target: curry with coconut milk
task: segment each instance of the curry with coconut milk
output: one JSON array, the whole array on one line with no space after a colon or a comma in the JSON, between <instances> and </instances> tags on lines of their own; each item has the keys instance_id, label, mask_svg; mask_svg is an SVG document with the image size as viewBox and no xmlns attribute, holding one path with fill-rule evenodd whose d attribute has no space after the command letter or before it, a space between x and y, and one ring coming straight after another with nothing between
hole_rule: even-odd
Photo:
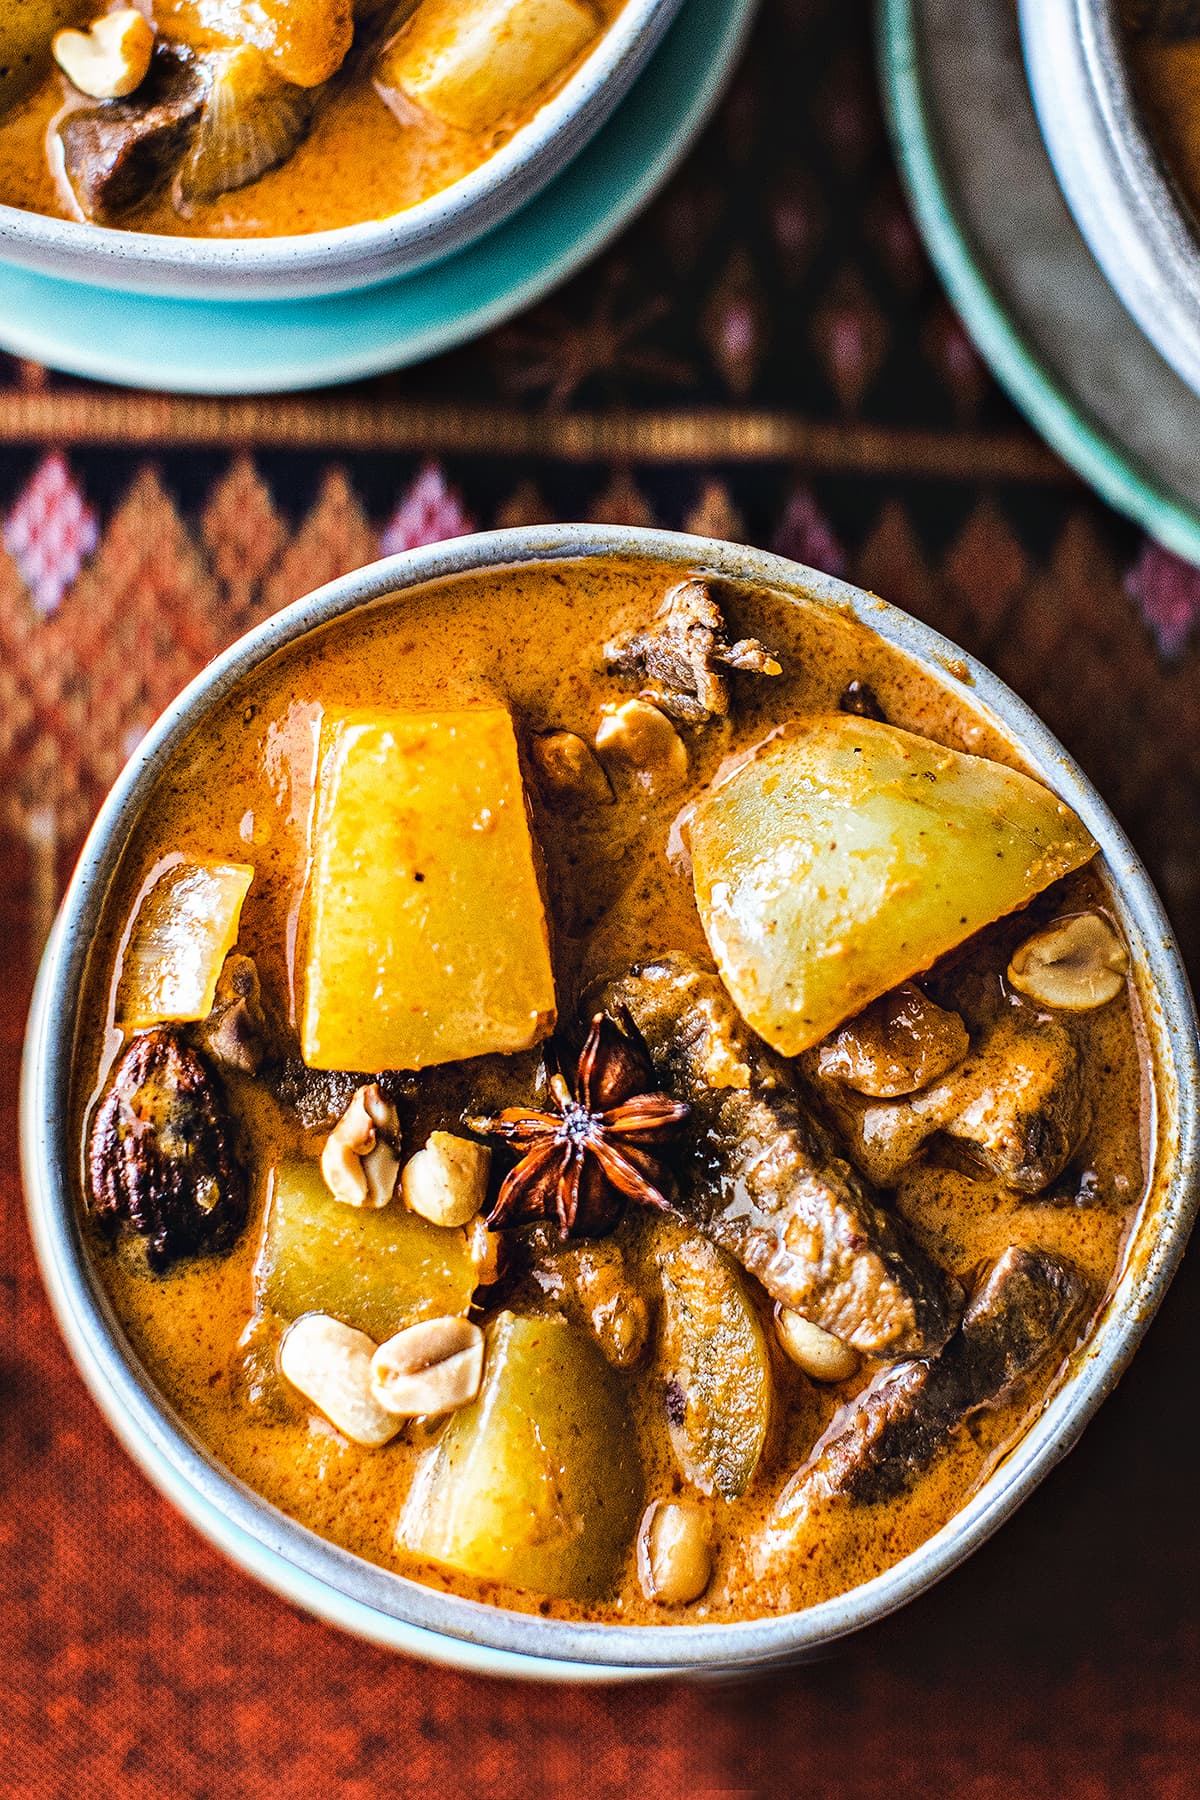
<instances>
[{"instance_id":1,"label":"curry with coconut milk","mask_svg":"<svg viewBox=\"0 0 1200 1800\"><path fill-rule=\"evenodd\" d=\"M136 1352L169 1403L231 1472L315 1532L389 1570L507 1607L627 1623L724 1621L809 1606L885 1570L953 1516L1046 1403L1109 1291L1151 1167L1149 1090L1129 961L1089 834L980 711L839 610L634 559L578 560L465 574L361 609L280 652L246 678L169 759L124 853L90 963L77 1058L82 1201L98 1269Z\"/></svg>"}]
</instances>

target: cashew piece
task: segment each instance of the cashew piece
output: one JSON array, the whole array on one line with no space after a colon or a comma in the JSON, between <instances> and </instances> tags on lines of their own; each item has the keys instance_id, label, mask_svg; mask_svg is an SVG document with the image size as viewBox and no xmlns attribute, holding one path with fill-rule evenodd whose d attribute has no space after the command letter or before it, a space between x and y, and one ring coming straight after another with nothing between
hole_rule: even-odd
<instances>
[{"instance_id":1,"label":"cashew piece","mask_svg":"<svg viewBox=\"0 0 1200 1800\"><path fill-rule=\"evenodd\" d=\"M461 1407L476 1397L483 1377L484 1335L477 1324L462 1317L449 1316L421 1322L398 1332L375 1350L371 1365L371 1393L379 1406L395 1417L435 1416Z\"/></svg>"},{"instance_id":2,"label":"cashew piece","mask_svg":"<svg viewBox=\"0 0 1200 1800\"><path fill-rule=\"evenodd\" d=\"M597 752L615 756L630 766L643 786L651 793L666 791L679 786L686 779L688 771L688 752L681 737L665 714L648 700L638 697L613 705L604 705L594 741Z\"/></svg>"},{"instance_id":3,"label":"cashew piece","mask_svg":"<svg viewBox=\"0 0 1200 1800\"><path fill-rule=\"evenodd\" d=\"M1014 954L1006 972L1011 987L1042 1005L1069 1011L1093 1010L1110 1002L1121 990L1130 963L1127 951L1108 921L1093 911L1060 920L1025 941Z\"/></svg>"},{"instance_id":4,"label":"cashew piece","mask_svg":"<svg viewBox=\"0 0 1200 1800\"><path fill-rule=\"evenodd\" d=\"M80 92L97 99L123 98L129 96L140 86L149 71L154 47L154 30L140 11L130 6L99 17L88 30L64 29L54 35L52 53L62 71Z\"/></svg>"},{"instance_id":5,"label":"cashew piece","mask_svg":"<svg viewBox=\"0 0 1200 1800\"><path fill-rule=\"evenodd\" d=\"M376 1346L368 1336L327 1315L313 1313L296 1320L285 1333L278 1353L281 1373L347 1437L364 1447L379 1447L390 1440L400 1428L400 1420L380 1406L372 1392L372 1358Z\"/></svg>"},{"instance_id":6,"label":"cashew piece","mask_svg":"<svg viewBox=\"0 0 1200 1800\"><path fill-rule=\"evenodd\" d=\"M321 1173L333 1197L355 1207L381 1208L390 1202L395 1193L400 1170L400 1122L394 1105L385 1098L376 1082L357 1089L347 1110L326 1141L320 1160Z\"/></svg>"},{"instance_id":7,"label":"cashew piece","mask_svg":"<svg viewBox=\"0 0 1200 1800\"><path fill-rule=\"evenodd\" d=\"M857 1372L861 1362L858 1355L850 1346L794 1311L777 1305L774 1317L777 1336L788 1358L813 1380L826 1383L836 1383L848 1379Z\"/></svg>"},{"instance_id":8,"label":"cashew piece","mask_svg":"<svg viewBox=\"0 0 1200 1800\"><path fill-rule=\"evenodd\" d=\"M410 1158L403 1170L402 1189L405 1204L414 1212L436 1225L444 1227L463 1227L479 1212L486 1195L491 1156L490 1148L443 1131L434 1131L424 1147Z\"/></svg>"},{"instance_id":9,"label":"cashew piece","mask_svg":"<svg viewBox=\"0 0 1200 1800\"><path fill-rule=\"evenodd\" d=\"M712 1559L706 1515L701 1507L691 1502L655 1501L645 1510L638 1533L637 1562L640 1584L646 1598L660 1604L673 1605L686 1604L698 1598L708 1586L712 1572Z\"/></svg>"}]
</instances>

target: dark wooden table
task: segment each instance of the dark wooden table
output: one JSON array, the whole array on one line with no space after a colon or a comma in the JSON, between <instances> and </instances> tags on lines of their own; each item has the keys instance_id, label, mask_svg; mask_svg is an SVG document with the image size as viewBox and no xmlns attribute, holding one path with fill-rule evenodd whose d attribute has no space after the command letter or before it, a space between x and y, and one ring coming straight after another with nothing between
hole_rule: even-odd
<instances>
[{"instance_id":1,"label":"dark wooden table","mask_svg":"<svg viewBox=\"0 0 1200 1800\"><path fill-rule=\"evenodd\" d=\"M223 1562L159 1499L117 1446L66 1359L34 1270L21 1208L15 1139L16 1074L34 961L85 825L132 742L189 673L253 619L377 552L491 523L585 516L690 526L773 546L873 586L978 652L1026 696L1081 758L1149 860L1195 967L1200 959L1200 578L1103 510L1029 434L991 384L931 277L899 192L878 117L863 0L768 0L754 46L718 121L652 212L560 296L477 346L349 393L247 403L174 401L89 387L11 363L0 381L0 926L2 1047L0 1429L0 1793L31 1797L484 1795L786 1795L891 1800L900 1795L1189 1798L1200 1791L1200 1541L1194 1365L1200 1276L1186 1267L1126 1380L1073 1454L1002 1534L935 1592L823 1664L743 1686L577 1691L515 1688L410 1665L302 1617Z\"/></svg>"}]
</instances>

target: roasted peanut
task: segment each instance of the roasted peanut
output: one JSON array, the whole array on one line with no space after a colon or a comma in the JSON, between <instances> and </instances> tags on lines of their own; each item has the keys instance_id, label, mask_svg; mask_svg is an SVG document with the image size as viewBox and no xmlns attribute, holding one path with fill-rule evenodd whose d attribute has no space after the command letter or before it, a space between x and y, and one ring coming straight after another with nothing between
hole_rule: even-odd
<instances>
[{"instance_id":1,"label":"roasted peanut","mask_svg":"<svg viewBox=\"0 0 1200 1800\"><path fill-rule=\"evenodd\" d=\"M378 1405L396 1417L434 1416L459 1408L475 1398L482 1380L484 1345L483 1334L477 1325L463 1317L445 1317L417 1323L395 1334L375 1351L371 1365L371 1392Z\"/></svg>"},{"instance_id":2,"label":"roasted peanut","mask_svg":"<svg viewBox=\"0 0 1200 1800\"><path fill-rule=\"evenodd\" d=\"M376 1348L370 1337L325 1314L307 1314L293 1323L284 1334L279 1353L281 1373L347 1437L366 1447L379 1447L398 1432L400 1419L380 1405L372 1391L372 1359Z\"/></svg>"},{"instance_id":3,"label":"roasted peanut","mask_svg":"<svg viewBox=\"0 0 1200 1800\"><path fill-rule=\"evenodd\" d=\"M486 1196L491 1153L487 1147L443 1131L434 1131L423 1149L415 1153L405 1165L402 1176L403 1199L411 1210L438 1226L455 1227L466 1225L479 1211Z\"/></svg>"},{"instance_id":4,"label":"roasted peanut","mask_svg":"<svg viewBox=\"0 0 1200 1800\"><path fill-rule=\"evenodd\" d=\"M1129 965L1128 953L1110 924L1094 911L1063 919L1028 939L1013 955L1007 971L1008 981L1015 989L1041 1005L1069 1011L1091 1010L1109 1003L1121 990Z\"/></svg>"},{"instance_id":5,"label":"roasted peanut","mask_svg":"<svg viewBox=\"0 0 1200 1800\"><path fill-rule=\"evenodd\" d=\"M703 1509L694 1503L655 1501L645 1510L638 1535L637 1562L640 1584L647 1599L665 1605L681 1605L694 1601L706 1590L712 1575L712 1560L707 1519Z\"/></svg>"},{"instance_id":6,"label":"roasted peanut","mask_svg":"<svg viewBox=\"0 0 1200 1800\"><path fill-rule=\"evenodd\" d=\"M376 1082L359 1087L344 1115L326 1141L320 1160L322 1174L333 1197L352 1206L377 1208L387 1205L394 1196L400 1171L400 1131L398 1115Z\"/></svg>"},{"instance_id":7,"label":"roasted peanut","mask_svg":"<svg viewBox=\"0 0 1200 1800\"><path fill-rule=\"evenodd\" d=\"M608 805L614 798L610 783L592 748L574 732L559 730L536 735L531 741L530 752L539 776L539 784L549 800L559 804L576 800Z\"/></svg>"},{"instance_id":8,"label":"roasted peanut","mask_svg":"<svg viewBox=\"0 0 1200 1800\"><path fill-rule=\"evenodd\" d=\"M605 706L595 736L595 748L603 755L610 755L627 764L644 787L652 793L674 789L686 779L688 771L688 754L682 738L664 712L647 700L637 697L615 705Z\"/></svg>"},{"instance_id":9,"label":"roasted peanut","mask_svg":"<svg viewBox=\"0 0 1200 1800\"><path fill-rule=\"evenodd\" d=\"M857 1353L839 1339L794 1311L778 1305L775 1310L775 1325L778 1338L789 1359L812 1379L819 1382L836 1383L847 1379L857 1371L860 1365Z\"/></svg>"},{"instance_id":10,"label":"roasted peanut","mask_svg":"<svg viewBox=\"0 0 1200 1800\"><path fill-rule=\"evenodd\" d=\"M80 92L97 99L126 98L139 87L149 71L154 45L154 29L139 10L130 6L101 16L87 30L63 29L53 39L53 55L62 71Z\"/></svg>"}]
</instances>

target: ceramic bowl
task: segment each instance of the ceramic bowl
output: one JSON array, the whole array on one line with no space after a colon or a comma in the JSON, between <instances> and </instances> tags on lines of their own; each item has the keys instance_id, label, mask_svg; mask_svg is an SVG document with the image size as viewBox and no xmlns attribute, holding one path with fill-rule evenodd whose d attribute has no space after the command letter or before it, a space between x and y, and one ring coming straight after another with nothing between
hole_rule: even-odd
<instances>
[{"instance_id":1,"label":"ceramic bowl","mask_svg":"<svg viewBox=\"0 0 1200 1800\"><path fill-rule=\"evenodd\" d=\"M1020 0L1021 29L1029 78L1044 140L1065 196L1091 250L1116 293L1158 351L1195 392L1200 393L1200 236L1189 204L1179 191L1149 132L1135 95L1115 0Z\"/></svg>"},{"instance_id":2,"label":"ceramic bowl","mask_svg":"<svg viewBox=\"0 0 1200 1800\"><path fill-rule=\"evenodd\" d=\"M512 215L560 172L597 131L635 81L681 4L681 0L628 0L576 73L508 142L478 168L433 197L385 219L302 235L233 239L175 237L66 221L0 204L0 260L93 286L202 300L292 299L364 289L432 263L471 243Z\"/></svg>"},{"instance_id":3,"label":"ceramic bowl","mask_svg":"<svg viewBox=\"0 0 1200 1800\"><path fill-rule=\"evenodd\" d=\"M1041 723L998 679L928 627L856 588L781 558L703 538L601 525L529 528L481 534L387 559L330 584L258 627L210 665L170 707L137 750L102 808L74 874L42 966L30 1019L22 1078L22 1157L30 1217L42 1271L65 1335L93 1395L133 1457L196 1526L243 1567L298 1604L373 1641L449 1664L494 1673L600 1681L735 1672L810 1657L911 1599L958 1564L1004 1521L1072 1445L1120 1376L1160 1301L1183 1250L1197 1199L1197 1023L1185 973L1161 906L1131 847L1092 786ZM1113 1294L1066 1379L1020 1442L950 1523L894 1568L844 1595L795 1614L733 1624L654 1627L565 1622L493 1607L439 1592L370 1564L317 1537L232 1478L175 1417L142 1370L104 1295L81 1236L75 1194L78 1153L68 1123L77 998L103 899L131 832L164 763L230 688L270 654L356 609L440 577L518 562L615 554L744 580L855 616L997 724L1032 768L1081 815L1101 846L1117 912L1129 945L1156 1072L1156 1173Z\"/></svg>"}]
</instances>

